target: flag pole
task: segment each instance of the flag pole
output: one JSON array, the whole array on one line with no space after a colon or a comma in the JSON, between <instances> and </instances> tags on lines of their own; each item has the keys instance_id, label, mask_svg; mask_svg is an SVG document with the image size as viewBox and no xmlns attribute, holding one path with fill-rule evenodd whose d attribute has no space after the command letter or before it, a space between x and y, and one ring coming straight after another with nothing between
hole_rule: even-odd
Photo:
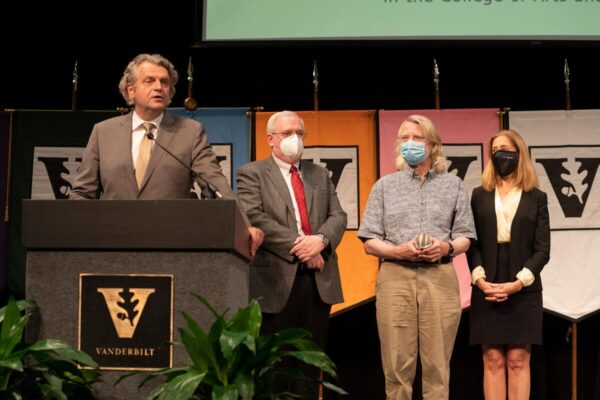
<instances>
[{"instance_id":1,"label":"flag pole","mask_svg":"<svg viewBox=\"0 0 600 400\"><path fill-rule=\"evenodd\" d=\"M578 358L577 351L578 346L577 341L578 332L577 331L577 322L572 320L571 327L571 351L572 359L571 366L572 372L571 376L572 384L571 400L577 400L577 362ZM565 89L565 108L568 112L572 109L571 104L570 81L570 71L567 59L565 58L563 70Z\"/></svg>"},{"instance_id":2,"label":"flag pole","mask_svg":"<svg viewBox=\"0 0 600 400\"><path fill-rule=\"evenodd\" d=\"M8 142L7 153L7 173L5 199L4 221L5 223L9 222L10 218L10 190L12 170L12 152L13 130L13 124L14 114L16 110L12 109L5 109L9 116Z\"/></svg>"},{"instance_id":3,"label":"flag pole","mask_svg":"<svg viewBox=\"0 0 600 400\"><path fill-rule=\"evenodd\" d=\"M319 83L319 79L317 66L317 62L315 59L313 62L313 69L312 73L313 79L312 84L313 82L313 99L314 111L318 111L319 107L318 88Z\"/></svg>"},{"instance_id":4,"label":"flag pole","mask_svg":"<svg viewBox=\"0 0 600 400\"><path fill-rule=\"evenodd\" d=\"M78 73L78 61L76 58L75 62L74 67L72 74L72 111L77 111L78 93L78 82L79 78Z\"/></svg>"},{"instance_id":5,"label":"flag pole","mask_svg":"<svg viewBox=\"0 0 600 400\"><path fill-rule=\"evenodd\" d=\"M570 71L567 59L565 57L564 68L564 73L565 95L565 109L567 110L571 110L571 103L570 82Z\"/></svg>"},{"instance_id":6,"label":"flag pole","mask_svg":"<svg viewBox=\"0 0 600 400\"><path fill-rule=\"evenodd\" d=\"M439 110L440 109L441 109L440 101L439 80L439 76L440 74L437 62L435 58L434 57L433 63L434 61L433 68L433 78L435 93L435 109Z\"/></svg>"},{"instance_id":7,"label":"flag pole","mask_svg":"<svg viewBox=\"0 0 600 400\"><path fill-rule=\"evenodd\" d=\"M571 400L577 400L577 335L578 337L577 330L577 322L573 321L571 325L571 329L572 365L572 391Z\"/></svg>"}]
</instances>

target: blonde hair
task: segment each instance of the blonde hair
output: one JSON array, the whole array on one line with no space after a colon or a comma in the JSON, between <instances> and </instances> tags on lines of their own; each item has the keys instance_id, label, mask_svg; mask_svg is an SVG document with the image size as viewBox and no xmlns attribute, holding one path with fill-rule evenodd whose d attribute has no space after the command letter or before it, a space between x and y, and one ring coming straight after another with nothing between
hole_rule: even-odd
<instances>
[{"instance_id":1,"label":"blonde hair","mask_svg":"<svg viewBox=\"0 0 600 400\"><path fill-rule=\"evenodd\" d=\"M398 136L399 136L406 123L414 123L420 126L423 136L432 146L429 156L432 162L432 168L438 173L443 173L447 172L448 164L446 159L443 154L442 142L437 129L432 121L427 117L420 115L410 115L401 124L398 131ZM401 140L397 138L395 145L396 163L397 170L402 170L407 168L407 164L401 154Z\"/></svg>"},{"instance_id":2,"label":"blonde hair","mask_svg":"<svg viewBox=\"0 0 600 400\"><path fill-rule=\"evenodd\" d=\"M515 182L516 186L527 192L539 187L538 177L530 157L527 145L521 135L517 132L513 130L502 130L491 137L489 142L487 151L488 155L488 161L484 169L482 176L482 186L487 191L494 191L500 179L500 176L493 165L492 158L492 148L494 140L501 136L506 137L517 150L519 154L519 162L516 169Z\"/></svg>"}]
</instances>

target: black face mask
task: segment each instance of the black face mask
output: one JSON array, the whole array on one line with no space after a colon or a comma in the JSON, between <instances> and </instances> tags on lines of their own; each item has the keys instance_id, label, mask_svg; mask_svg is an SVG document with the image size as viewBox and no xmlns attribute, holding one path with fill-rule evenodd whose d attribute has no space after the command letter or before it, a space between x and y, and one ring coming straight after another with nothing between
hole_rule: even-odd
<instances>
[{"instance_id":1,"label":"black face mask","mask_svg":"<svg viewBox=\"0 0 600 400\"><path fill-rule=\"evenodd\" d=\"M510 151L500 150L495 152L492 156L492 161L495 168L499 175L503 177L509 175L515 170L518 165L519 161L519 153L515 151Z\"/></svg>"}]
</instances>

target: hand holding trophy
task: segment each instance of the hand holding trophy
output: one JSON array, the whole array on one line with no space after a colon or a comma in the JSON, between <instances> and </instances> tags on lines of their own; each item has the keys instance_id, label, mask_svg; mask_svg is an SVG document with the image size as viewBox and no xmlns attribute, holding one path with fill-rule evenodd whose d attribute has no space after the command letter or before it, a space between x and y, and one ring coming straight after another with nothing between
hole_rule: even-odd
<instances>
[{"instance_id":1,"label":"hand holding trophy","mask_svg":"<svg viewBox=\"0 0 600 400\"><path fill-rule=\"evenodd\" d=\"M419 233L415 238L415 246L419 249L423 250L431 246L432 244L432 239L430 235L426 233Z\"/></svg>"}]
</instances>

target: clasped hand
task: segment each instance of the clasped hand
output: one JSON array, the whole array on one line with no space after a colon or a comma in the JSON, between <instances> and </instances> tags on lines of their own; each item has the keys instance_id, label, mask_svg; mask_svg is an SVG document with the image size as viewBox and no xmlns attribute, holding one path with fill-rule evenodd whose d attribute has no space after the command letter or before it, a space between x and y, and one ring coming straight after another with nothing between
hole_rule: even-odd
<instances>
[{"instance_id":1,"label":"clasped hand","mask_svg":"<svg viewBox=\"0 0 600 400\"><path fill-rule=\"evenodd\" d=\"M406 260L413 262L435 262L441 259L447 252L447 247L444 251L445 246L438 238L432 237L432 244L428 247L424 249L421 249L417 247L414 239L407 242L398 247L399 253L397 259Z\"/></svg>"},{"instance_id":2,"label":"clasped hand","mask_svg":"<svg viewBox=\"0 0 600 400\"><path fill-rule=\"evenodd\" d=\"M502 302L507 300L509 296L521 290L523 287L522 283L518 280L512 282L498 283L489 283L482 278L477 281L477 285L479 289L483 291L485 295L485 300L492 302Z\"/></svg>"},{"instance_id":3,"label":"clasped hand","mask_svg":"<svg viewBox=\"0 0 600 400\"><path fill-rule=\"evenodd\" d=\"M321 254L325 246L320 236L316 235L309 235L305 236L298 236L295 241L290 253L296 256L301 261L305 263L308 268L313 269L322 270L324 266L324 260Z\"/></svg>"}]
</instances>

